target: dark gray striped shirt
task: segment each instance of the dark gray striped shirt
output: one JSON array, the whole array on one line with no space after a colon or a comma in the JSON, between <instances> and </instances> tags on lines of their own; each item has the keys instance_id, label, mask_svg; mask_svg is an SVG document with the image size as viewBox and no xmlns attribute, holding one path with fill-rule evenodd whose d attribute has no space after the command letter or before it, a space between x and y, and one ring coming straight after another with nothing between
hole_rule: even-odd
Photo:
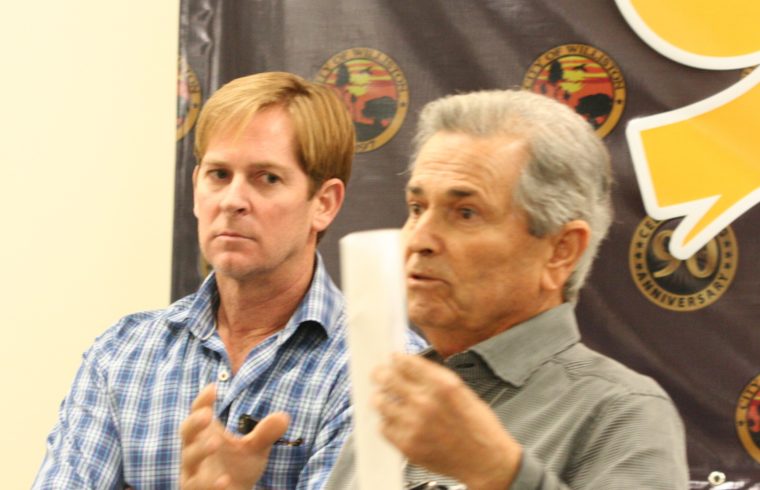
<instances>
[{"instance_id":1,"label":"dark gray striped shirt","mask_svg":"<svg viewBox=\"0 0 760 490\"><path fill-rule=\"evenodd\" d=\"M665 392L652 379L639 374L611 359L591 350L581 343L572 305L566 303L445 360L429 349L424 355L444 364L459 374L469 387L491 406L506 428L525 448L520 470L510 489L685 489L689 486L683 426L675 407ZM327 485L328 489L354 489L353 448L349 438ZM408 483L435 480L440 483L455 484L454 480L409 464L404 473Z\"/></svg>"}]
</instances>

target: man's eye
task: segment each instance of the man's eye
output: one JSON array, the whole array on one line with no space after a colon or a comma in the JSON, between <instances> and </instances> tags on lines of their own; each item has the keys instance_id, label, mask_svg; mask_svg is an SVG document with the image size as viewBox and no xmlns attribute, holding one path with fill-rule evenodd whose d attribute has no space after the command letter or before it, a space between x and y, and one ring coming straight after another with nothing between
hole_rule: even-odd
<instances>
[{"instance_id":1,"label":"man's eye","mask_svg":"<svg viewBox=\"0 0 760 490\"><path fill-rule=\"evenodd\" d=\"M418 203L409 203L408 206L408 211L410 216L418 216L421 214L422 210L422 206Z\"/></svg>"},{"instance_id":2,"label":"man's eye","mask_svg":"<svg viewBox=\"0 0 760 490\"><path fill-rule=\"evenodd\" d=\"M214 169L209 172L209 175L213 178L217 180L222 180L226 179L229 175L229 171L222 169Z\"/></svg>"},{"instance_id":3,"label":"man's eye","mask_svg":"<svg viewBox=\"0 0 760 490\"><path fill-rule=\"evenodd\" d=\"M460 216L464 219L468 220L474 217L476 213L473 209L469 208L460 208L459 211Z\"/></svg>"},{"instance_id":4,"label":"man's eye","mask_svg":"<svg viewBox=\"0 0 760 490\"><path fill-rule=\"evenodd\" d=\"M270 173L266 173L264 176L264 180L269 184L275 184L281 181L280 177L274 174Z\"/></svg>"}]
</instances>

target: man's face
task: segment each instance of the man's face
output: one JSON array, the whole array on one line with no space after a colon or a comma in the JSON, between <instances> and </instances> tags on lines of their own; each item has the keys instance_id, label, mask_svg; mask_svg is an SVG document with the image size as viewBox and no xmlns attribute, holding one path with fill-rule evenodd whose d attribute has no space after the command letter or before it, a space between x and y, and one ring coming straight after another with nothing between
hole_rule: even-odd
<instances>
[{"instance_id":1,"label":"man's face","mask_svg":"<svg viewBox=\"0 0 760 490\"><path fill-rule=\"evenodd\" d=\"M438 132L420 150L406 192L409 216L404 228L406 244L406 268L410 319L423 330L435 346L437 336L460 336L472 345L538 313L545 302L540 285L543 267L551 253L549 242L530 235L525 214L512 204L515 185L529 156L524 140L512 137L475 138L458 133Z\"/></svg>"},{"instance_id":2,"label":"man's face","mask_svg":"<svg viewBox=\"0 0 760 490\"><path fill-rule=\"evenodd\" d=\"M194 213L198 220L199 241L202 253L219 275L241 280L257 277L268 277L274 274L297 274L313 257L316 240L315 218L317 199L308 200L309 179L299 165L294 147L294 130L289 116L284 109L274 106L257 113L242 131L231 130L210 136L206 152L194 174Z\"/></svg>"}]
</instances>

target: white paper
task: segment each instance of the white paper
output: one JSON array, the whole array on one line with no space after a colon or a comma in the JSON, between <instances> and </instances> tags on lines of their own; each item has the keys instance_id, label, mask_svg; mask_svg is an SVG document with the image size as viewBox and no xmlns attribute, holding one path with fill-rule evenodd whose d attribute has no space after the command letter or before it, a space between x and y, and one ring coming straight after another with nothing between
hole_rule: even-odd
<instances>
[{"instance_id":1,"label":"white paper","mask_svg":"<svg viewBox=\"0 0 760 490\"><path fill-rule=\"evenodd\" d=\"M391 353L404 351L404 332L407 327L406 300L401 236L399 230L374 230L349 234L340 240L341 270L342 285L347 303L348 339L354 411L354 436L358 490L390 490L403 488L402 468L403 459L398 450L385 440L379 430L380 416L370 403L373 390L370 374L377 365L388 360Z\"/></svg>"}]
</instances>

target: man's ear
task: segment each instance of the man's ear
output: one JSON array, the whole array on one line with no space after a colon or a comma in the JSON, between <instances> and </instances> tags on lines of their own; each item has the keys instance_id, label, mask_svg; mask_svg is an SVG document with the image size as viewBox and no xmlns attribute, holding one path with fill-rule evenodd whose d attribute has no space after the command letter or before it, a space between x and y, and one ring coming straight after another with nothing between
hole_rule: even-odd
<instances>
[{"instance_id":1,"label":"man's ear","mask_svg":"<svg viewBox=\"0 0 760 490\"><path fill-rule=\"evenodd\" d=\"M193 170L192 177L193 200L193 213L197 219L198 215L195 197L197 185L198 174L201 166L197 163Z\"/></svg>"},{"instance_id":2,"label":"man's ear","mask_svg":"<svg viewBox=\"0 0 760 490\"><path fill-rule=\"evenodd\" d=\"M561 291L570 276L575 269L578 262L588 246L590 235L590 228L587 222L582 220L573 220L564 225L560 231L551 237L552 253L546 264L542 280L542 284L545 289L552 291Z\"/></svg>"},{"instance_id":3,"label":"man's ear","mask_svg":"<svg viewBox=\"0 0 760 490\"><path fill-rule=\"evenodd\" d=\"M314 202L314 214L312 224L315 231L320 232L324 231L331 223L337 215L343 203L345 196L345 184L339 179L333 178L325 181L317 191L312 199Z\"/></svg>"}]
</instances>

